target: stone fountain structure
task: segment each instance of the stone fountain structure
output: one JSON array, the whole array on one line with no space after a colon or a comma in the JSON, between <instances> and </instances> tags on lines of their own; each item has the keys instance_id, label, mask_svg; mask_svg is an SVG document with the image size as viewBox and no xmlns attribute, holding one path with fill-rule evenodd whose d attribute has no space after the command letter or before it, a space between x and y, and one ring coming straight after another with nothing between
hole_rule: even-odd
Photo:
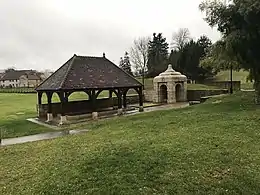
<instances>
[{"instance_id":1,"label":"stone fountain structure","mask_svg":"<svg viewBox=\"0 0 260 195\"><path fill-rule=\"evenodd\" d=\"M169 66L168 64L168 69L164 72L155 77L153 81L154 87L154 102L159 103L168 103L170 104L178 102L183 102L187 101L187 77L179 72L173 70L171 63Z\"/></svg>"}]
</instances>

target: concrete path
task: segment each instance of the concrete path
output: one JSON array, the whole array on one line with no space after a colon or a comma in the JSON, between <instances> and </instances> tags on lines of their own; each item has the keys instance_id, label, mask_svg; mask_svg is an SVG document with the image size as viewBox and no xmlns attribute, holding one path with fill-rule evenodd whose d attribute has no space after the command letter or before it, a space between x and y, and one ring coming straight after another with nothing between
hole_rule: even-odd
<instances>
[{"instance_id":1,"label":"concrete path","mask_svg":"<svg viewBox=\"0 0 260 195\"><path fill-rule=\"evenodd\" d=\"M256 90L254 89L241 89L241 91L246 92L254 92Z\"/></svg>"},{"instance_id":2,"label":"concrete path","mask_svg":"<svg viewBox=\"0 0 260 195\"><path fill-rule=\"evenodd\" d=\"M52 139L67 135L77 134L82 133L88 132L90 130L67 130L69 131L64 130L64 131L53 132L37 134L35 135L26 136L14 138L2 139L1 143L0 145L3 146L18 144L29 142L31 142L43 140Z\"/></svg>"},{"instance_id":3,"label":"concrete path","mask_svg":"<svg viewBox=\"0 0 260 195\"><path fill-rule=\"evenodd\" d=\"M41 121L40 121L36 118L30 118L26 120L32 122L33 122L33 123L47 127L51 129L57 130L61 130L59 127L45 123Z\"/></svg>"}]
</instances>

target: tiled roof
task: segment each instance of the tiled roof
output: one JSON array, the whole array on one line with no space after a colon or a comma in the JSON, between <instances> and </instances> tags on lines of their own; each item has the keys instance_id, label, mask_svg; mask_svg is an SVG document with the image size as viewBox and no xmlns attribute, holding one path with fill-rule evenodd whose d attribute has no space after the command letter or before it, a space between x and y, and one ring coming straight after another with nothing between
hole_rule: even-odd
<instances>
[{"instance_id":1,"label":"tiled roof","mask_svg":"<svg viewBox=\"0 0 260 195\"><path fill-rule=\"evenodd\" d=\"M24 75L30 80L39 80L40 78L36 73L36 71L32 70L10 70L10 71L3 73L2 78L0 75L0 80L19 80L20 77Z\"/></svg>"},{"instance_id":2,"label":"tiled roof","mask_svg":"<svg viewBox=\"0 0 260 195\"><path fill-rule=\"evenodd\" d=\"M1 79L2 80L18 80L20 76L25 75L23 74L27 74L25 73L29 71L30 70L11 70L7 72L6 72Z\"/></svg>"},{"instance_id":3,"label":"tiled roof","mask_svg":"<svg viewBox=\"0 0 260 195\"><path fill-rule=\"evenodd\" d=\"M99 57L79 56L75 55L71 58L40 85L35 90L57 90L62 89L66 90L73 89L99 89L106 88L129 87L138 87L143 85L134 78L125 72L113 63L104 57Z\"/></svg>"}]
</instances>

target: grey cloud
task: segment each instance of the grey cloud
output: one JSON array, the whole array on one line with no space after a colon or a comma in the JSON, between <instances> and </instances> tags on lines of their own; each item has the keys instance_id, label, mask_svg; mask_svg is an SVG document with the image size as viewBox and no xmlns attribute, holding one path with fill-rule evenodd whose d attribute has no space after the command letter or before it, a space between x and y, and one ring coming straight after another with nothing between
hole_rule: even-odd
<instances>
[{"instance_id":1,"label":"grey cloud","mask_svg":"<svg viewBox=\"0 0 260 195\"><path fill-rule=\"evenodd\" d=\"M97 55L101 56L103 52L106 52L107 57L118 64L119 59L131 45L134 37L152 35L153 32L163 32L170 44L172 32L180 28L179 24L183 23L184 27L190 28L192 34L197 37L200 34L207 34L211 37L217 37L215 32L211 31L198 15L194 23L192 16L184 21L180 18L174 17L175 12L166 4L172 1L164 0L167 10L165 12L153 14L157 9L156 4L149 3L151 10L146 13L143 7L136 9L134 0L132 2L129 9L124 11L125 3L116 4L116 2L109 4L104 5L112 7L103 7L95 13L92 9L95 2L91 1L92 5L88 6L88 1L75 0L74 2L85 7L81 11L81 16L74 17L77 13L77 7L72 8L68 7L62 8L63 3L71 1L45 0L0 0L0 22L1 26L0 33L1 40L0 49L0 69L6 68L14 65L20 69L25 68L42 69L56 69L75 53L81 55ZM185 8L185 3L191 0L183 0L185 2L180 6ZM95 4L95 9L100 9L99 4ZM197 9L195 2L191 10ZM146 6L143 2L141 6ZM63 13L59 10L63 9ZM84 13L86 7L86 14Z\"/></svg>"},{"instance_id":2,"label":"grey cloud","mask_svg":"<svg viewBox=\"0 0 260 195\"><path fill-rule=\"evenodd\" d=\"M2 39L0 47L0 67L15 66L19 68L34 66L33 68L39 69L48 68L55 69L70 57L72 54L77 53L84 55L92 54L101 56L103 51L107 51L109 54L113 47L120 47L128 38L115 29L117 28L110 29L105 25L95 24L90 21L75 21L63 18L59 15L57 15L49 10L45 10L37 4L29 4L33 1L26 1L19 8L12 3L8 3L1 7L1 12L6 16L0 19L1 24L3 29L0 33Z\"/></svg>"}]
</instances>

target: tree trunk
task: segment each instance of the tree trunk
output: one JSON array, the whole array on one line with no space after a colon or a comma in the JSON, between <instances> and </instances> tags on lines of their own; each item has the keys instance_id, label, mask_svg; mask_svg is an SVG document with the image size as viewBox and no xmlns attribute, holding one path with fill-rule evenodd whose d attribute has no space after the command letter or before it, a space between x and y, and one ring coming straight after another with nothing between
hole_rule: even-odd
<instances>
[{"instance_id":1,"label":"tree trunk","mask_svg":"<svg viewBox=\"0 0 260 195\"><path fill-rule=\"evenodd\" d=\"M256 80L255 78L255 84L254 82L255 88L255 102L256 104L260 104L260 80L258 79Z\"/></svg>"},{"instance_id":2,"label":"tree trunk","mask_svg":"<svg viewBox=\"0 0 260 195\"><path fill-rule=\"evenodd\" d=\"M256 104L260 104L260 71L255 71L254 76L254 80L255 80L254 84L255 92L255 102Z\"/></svg>"}]
</instances>

